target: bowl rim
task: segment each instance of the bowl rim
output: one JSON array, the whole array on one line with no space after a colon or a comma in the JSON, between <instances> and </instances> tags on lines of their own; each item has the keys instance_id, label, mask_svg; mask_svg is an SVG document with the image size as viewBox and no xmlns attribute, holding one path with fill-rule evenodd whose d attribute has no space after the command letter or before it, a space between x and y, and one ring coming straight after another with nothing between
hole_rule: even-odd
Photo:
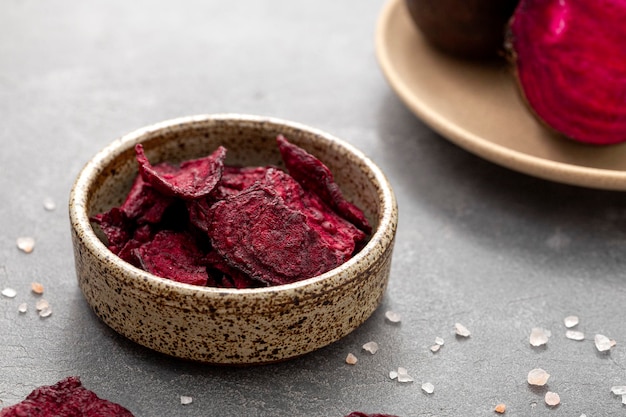
<instances>
[{"instance_id":1,"label":"bowl rim","mask_svg":"<svg viewBox=\"0 0 626 417\"><path fill-rule=\"evenodd\" d=\"M122 267L132 275L150 284L155 284L162 290L166 288L173 292L179 292L182 296L203 297L211 297L218 295L222 298L238 298L242 295L258 296L279 293L302 298L305 289L324 283L333 277L349 274L350 269L357 264L363 264L366 270L377 262L373 249L377 246L385 249L393 244L398 222L397 202L392 187L382 170L367 156L349 143L319 129L300 123L273 117L234 113L217 113L178 117L159 122L136 129L119 137L96 153L84 166L79 173L70 191L69 212L71 227L79 234L87 250L94 254L102 254L101 260L113 267ZM209 121L226 122L244 122L256 124L270 124L278 127L282 126L312 134L338 146L357 157L373 175L370 179L375 185L380 197L380 213L378 217L378 225L365 246L347 261L335 268L320 275L291 283L258 288L239 289L231 288L205 287L182 283L151 274L124 261L111 252L96 234L87 214L88 191L92 183L104 170L100 167L112 161L125 151L161 130L176 127L184 127ZM344 278L333 287L345 285L357 277L348 280Z\"/></svg>"}]
</instances>

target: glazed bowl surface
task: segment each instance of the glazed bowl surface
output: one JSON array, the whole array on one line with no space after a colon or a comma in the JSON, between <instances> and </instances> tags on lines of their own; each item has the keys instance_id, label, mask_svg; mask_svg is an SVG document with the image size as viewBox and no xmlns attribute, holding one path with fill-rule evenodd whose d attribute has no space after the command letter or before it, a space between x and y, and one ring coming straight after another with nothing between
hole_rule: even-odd
<instances>
[{"instance_id":1,"label":"glazed bowl surface","mask_svg":"<svg viewBox=\"0 0 626 417\"><path fill-rule=\"evenodd\" d=\"M216 364L254 364L276 362L305 354L337 341L361 325L379 305L388 283L398 214L393 190L381 170L368 158L349 144L326 133L300 124L268 117L223 114L193 116L166 121L142 128L121 137L99 152L85 166L78 176L70 193L69 210L78 285L95 314L114 330L137 343L159 352L181 358ZM120 205L128 192L137 173L134 146L141 142L150 162L179 162L208 155L221 145L228 149L226 164L245 166L275 165L284 168L275 140L280 133L315 156L329 167L347 199L361 208L374 228L367 245L345 263L321 275L290 284L252 289L229 289L194 286L155 276L120 259L107 248L99 231L90 221L90 217Z\"/></svg>"}]
</instances>

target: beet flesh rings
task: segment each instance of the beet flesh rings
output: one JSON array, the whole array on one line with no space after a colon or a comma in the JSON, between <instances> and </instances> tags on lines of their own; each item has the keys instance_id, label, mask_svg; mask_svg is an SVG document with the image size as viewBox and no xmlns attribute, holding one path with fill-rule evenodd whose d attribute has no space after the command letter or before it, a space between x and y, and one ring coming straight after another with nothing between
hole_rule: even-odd
<instances>
[{"instance_id":1,"label":"beet flesh rings","mask_svg":"<svg viewBox=\"0 0 626 417\"><path fill-rule=\"evenodd\" d=\"M78 377L69 377L53 385L38 387L20 403L0 410L0 417L20 417L24 416L35 417L133 417L133 414L122 406L100 398L93 392L83 387Z\"/></svg>"},{"instance_id":2,"label":"beet flesh rings","mask_svg":"<svg viewBox=\"0 0 626 417\"><path fill-rule=\"evenodd\" d=\"M151 165L141 145L136 146L139 174L122 206L92 217L107 237L109 249L126 261L155 275L194 285L239 288L286 284L322 274L347 261L365 243L371 227L361 210L344 198L329 169L317 158L279 136L277 144L289 174L274 167L236 167L223 165L227 149L220 147L208 157L183 162L178 166L166 163Z\"/></svg>"},{"instance_id":3,"label":"beet flesh rings","mask_svg":"<svg viewBox=\"0 0 626 417\"><path fill-rule=\"evenodd\" d=\"M513 16L510 26L510 43L521 89L529 105L537 116L553 129L574 140L598 145L619 143L626 140L626 0L521 0Z\"/></svg>"}]
</instances>

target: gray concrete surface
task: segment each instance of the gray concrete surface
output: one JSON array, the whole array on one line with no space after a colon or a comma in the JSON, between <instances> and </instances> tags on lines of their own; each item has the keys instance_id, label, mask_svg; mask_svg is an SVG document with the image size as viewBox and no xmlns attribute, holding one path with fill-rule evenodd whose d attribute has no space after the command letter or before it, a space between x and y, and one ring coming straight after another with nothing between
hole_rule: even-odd
<instances>
[{"instance_id":1,"label":"gray concrete surface","mask_svg":"<svg viewBox=\"0 0 626 417\"><path fill-rule=\"evenodd\" d=\"M149 1L5 0L0 8L0 286L18 290L16 299L0 298L0 407L18 402L37 386L50 384L70 375L79 375L87 388L130 409L137 416L317 416L340 417L356 410L411 416L490 416L497 403L507 403L507 416L622 416L626 409L610 391L612 385L626 385L626 194L554 184L510 171L477 158L438 136L405 109L386 83L376 63L373 44L375 25L383 1ZM100 322L90 310L76 285L66 203L72 182L85 162L112 139L141 126L180 116L221 111L268 115L305 123L332 133L359 147L385 171L398 194L400 221L391 279L383 304L363 326L337 343L303 357L275 365L243 368L216 367L186 362L156 354L121 337ZM37 317L29 287L32 280L43 283L54 314L45 319ZM565 338L563 318L575 314L588 339L579 343ZM547 388L533 389L526 382L527 372L540 366L552 375ZM532 348L527 341L532 327L549 328L553 334L545 348ZM598 354L591 340L599 332L618 342L609 354ZM28 256L16 249L16 238L28 235L36 238L36 249ZM389 371L404 366L416 381L403 385L389 379ZM454 337L453 323L462 322L473 333L467 341ZM542 397L549 390L561 394L561 406L548 408ZM393 326L384 319L388 309L402 314L402 323ZM378 341L381 350L372 356L360 348L367 341ZM48 196L56 202L57 209L48 213L41 203ZM429 349L439 335L446 343L435 355ZM435 392L428 396L419 389L426 380L434 384ZM343 362L350 351L360 359L354 367ZM21 316L16 309L21 302L29 302L30 310ZM180 395L194 397L191 405L180 405Z\"/></svg>"}]
</instances>

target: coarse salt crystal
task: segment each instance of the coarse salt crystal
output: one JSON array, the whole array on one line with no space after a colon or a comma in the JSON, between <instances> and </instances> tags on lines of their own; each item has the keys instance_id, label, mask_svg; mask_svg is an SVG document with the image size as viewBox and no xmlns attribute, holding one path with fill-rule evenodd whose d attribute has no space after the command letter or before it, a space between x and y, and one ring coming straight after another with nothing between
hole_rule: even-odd
<instances>
[{"instance_id":1,"label":"coarse salt crystal","mask_svg":"<svg viewBox=\"0 0 626 417\"><path fill-rule=\"evenodd\" d=\"M626 395L622 395L622 404L625 404L626 406Z\"/></svg>"},{"instance_id":2,"label":"coarse salt crystal","mask_svg":"<svg viewBox=\"0 0 626 417\"><path fill-rule=\"evenodd\" d=\"M422 384L421 388L424 392L428 394L432 394L434 391L434 386L433 384L429 382L426 382Z\"/></svg>"},{"instance_id":3,"label":"coarse salt crystal","mask_svg":"<svg viewBox=\"0 0 626 417\"><path fill-rule=\"evenodd\" d=\"M413 378L409 375L406 369L402 367L399 367L397 371L397 376L398 382L406 383L407 382L414 382Z\"/></svg>"},{"instance_id":4,"label":"coarse salt crystal","mask_svg":"<svg viewBox=\"0 0 626 417\"><path fill-rule=\"evenodd\" d=\"M393 371L393 370L389 372L389 376L392 380L397 378L398 376L398 375L397 371Z\"/></svg>"},{"instance_id":5,"label":"coarse salt crystal","mask_svg":"<svg viewBox=\"0 0 626 417\"><path fill-rule=\"evenodd\" d=\"M189 396L181 396L180 399L181 404L183 405L187 405L192 403L193 402L193 398Z\"/></svg>"},{"instance_id":6,"label":"coarse salt crystal","mask_svg":"<svg viewBox=\"0 0 626 417\"><path fill-rule=\"evenodd\" d=\"M541 328L532 328L530 336L529 341L531 345L536 347L544 345L548 342L548 340L551 335L551 331Z\"/></svg>"},{"instance_id":7,"label":"coarse salt crystal","mask_svg":"<svg viewBox=\"0 0 626 417\"><path fill-rule=\"evenodd\" d=\"M615 395L625 395L626 393L626 386L614 386L612 387L611 388L611 392Z\"/></svg>"},{"instance_id":8,"label":"coarse salt crystal","mask_svg":"<svg viewBox=\"0 0 626 417\"><path fill-rule=\"evenodd\" d=\"M51 211L55 210L56 206L56 205L53 199L48 197L43 200L43 206L46 211Z\"/></svg>"},{"instance_id":9,"label":"coarse salt crystal","mask_svg":"<svg viewBox=\"0 0 626 417\"><path fill-rule=\"evenodd\" d=\"M38 300L36 304L36 309L39 311L49 308L49 304L46 300L42 298L43 299Z\"/></svg>"},{"instance_id":10,"label":"coarse salt crystal","mask_svg":"<svg viewBox=\"0 0 626 417\"><path fill-rule=\"evenodd\" d=\"M18 307L18 312L21 313L26 313L28 309L28 307L27 303L21 303Z\"/></svg>"},{"instance_id":11,"label":"coarse salt crystal","mask_svg":"<svg viewBox=\"0 0 626 417\"><path fill-rule=\"evenodd\" d=\"M19 249L25 253L30 253L34 250L35 242L34 238L30 237L21 237L17 238L16 242L18 249Z\"/></svg>"},{"instance_id":12,"label":"coarse salt crystal","mask_svg":"<svg viewBox=\"0 0 626 417\"><path fill-rule=\"evenodd\" d=\"M355 365L358 361L357 357L354 354L350 353L349 353L346 358L345 361L346 363L351 365Z\"/></svg>"},{"instance_id":13,"label":"coarse salt crystal","mask_svg":"<svg viewBox=\"0 0 626 417\"><path fill-rule=\"evenodd\" d=\"M386 319L392 323L399 323L401 320L401 315L395 312L391 311L387 311L385 314Z\"/></svg>"},{"instance_id":14,"label":"coarse salt crystal","mask_svg":"<svg viewBox=\"0 0 626 417\"><path fill-rule=\"evenodd\" d=\"M470 336L470 331L463 325L459 323L455 323L454 327L457 335L462 337L466 337L466 338Z\"/></svg>"},{"instance_id":15,"label":"coarse salt crystal","mask_svg":"<svg viewBox=\"0 0 626 417\"><path fill-rule=\"evenodd\" d=\"M437 344L430 346L430 350L434 353L438 352L440 350L441 346L442 345Z\"/></svg>"},{"instance_id":16,"label":"coarse salt crystal","mask_svg":"<svg viewBox=\"0 0 626 417\"><path fill-rule=\"evenodd\" d=\"M495 405L494 411L497 413L502 414L506 411L506 405L502 403Z\"/></svg>"},{"instance_id":17,"label":"coarse salt crystal","mask_svg":"<svg viewBox=\"0 0 626 417\"><path fill-rule=\"evenodd\" d=\"M566 338L579 341L584 340L585 337L583 332L572 330L567 330L565 334Z\"/></svg>"},{"instance_id":18,"label":"coarse salt crystal","mask_svg":"<svg viewBox=\"0 0 626 417\"><path fill-rule=\"evenodd\" d=\"M17 291L11 288L7 288L3 289L1 294L6 297L8 298L12 298L16 297L17 293Z\"/></svg>"},{"instance_id":19,"label":"coarse salt crystal","mask_svg":"<svg viewBox=\"0 0 626 417\"><path fill-rule=\"evenodd\" d=\"M379 347L377 343L373 341L365 343L362 347L363 349L364 350L372 354L372 355L376 353L379 349Z\"/></svg>"},{"instance_id":20,"label":"coarse salt crystal","mask_svg":"<svg viewBox=\"0 0 626 417\"><path fill-rule=\"evenodd\" d=\"M564 323L567 328L571 328L574 327L579 324L579 318L576 316L572 316L574 315L565 317L564 322Z\"/></svg>"},{"instance_id":21,"label":"coarse salt crystal","mask_svg":"<svg viewBox=\"0 0 626 417\"><path fill-rule=\"evenodd\" d=\"M444 339L440 337L436 337L435 339L435 343L438 345L443 346L444 344Z\"/></svg>"},{"instance_id":22,"label":"coarse salt crystal","mask_svg":"<svg viewBox=\"0 0 626 417\"><path fill-rule=\"evenodd\" d=\"M549 391L545 393L545 403L549 406L555 406L559 404L560 402L560 397L557 393Z\"/></svg>"},{"instance_id":23,"label":"coarse salt crystal","mask_svg":"<svg viewBox=\"0 0 626 417\"><path fill-rule=\"evenodd\" d=\"M39 316L43 318L49 317L52 313L52 310L48 307L47 307L39 311Z\"/></svg>"},{"instance_id":24,"label":"coarse salt crystal","mask_svg":"<svg viewBox=\"0 0 626 417\"><path fill-rule=\"evenodd\" d=\"M605 336L600 334L596 334L594 338L595 345L598 351L603 352L610 350L612 346L611 341L608 337Z\"/></svg>"},{"instance_id":25,"label":"coarse salt crystal","mask_svg":"<svg viewBox=\"0 0 626 417\"><path fill-rule=\"evenodd\" d=\"M550 374L541 368L537 368L530 371L527 378L528 384L537 386L541 386L545 385L550 377Z\"/></svg>"},{"instance_id":26,"label":"coarse salt crystal","mask_svg":"<svg viewBox=\"0 0 626 417\"><path fill-rule=\"evenodd\" d=\"M43 285L37 282L32 282L31 285L31 291L36 294L41 295L39 294L43 294L44 290L44 289Z\"/></svg>"}]
</instances>

